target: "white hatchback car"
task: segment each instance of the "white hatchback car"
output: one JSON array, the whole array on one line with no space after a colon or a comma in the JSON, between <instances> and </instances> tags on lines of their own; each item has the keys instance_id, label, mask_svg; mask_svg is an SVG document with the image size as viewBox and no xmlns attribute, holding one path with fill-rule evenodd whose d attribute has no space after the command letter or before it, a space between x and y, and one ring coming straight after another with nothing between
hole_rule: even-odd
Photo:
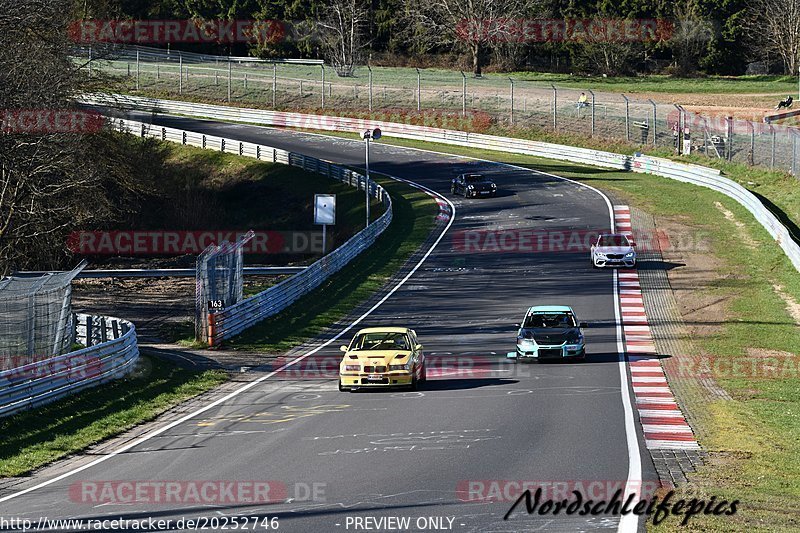
<instances>
[{"instance_id":1,"label":"white hatchback car","mask_svg":"<svg viewBox=\"0 0 800 533\"><path fill-rule=\"evenodd\" d=\"M593 267L619 266L631 268L635 267L636 263L636 257L635 244L631 242L627 236L623 234L602 234L598 236L597 240L591 247L591 262Z\"/></svg>"}]
</instances>

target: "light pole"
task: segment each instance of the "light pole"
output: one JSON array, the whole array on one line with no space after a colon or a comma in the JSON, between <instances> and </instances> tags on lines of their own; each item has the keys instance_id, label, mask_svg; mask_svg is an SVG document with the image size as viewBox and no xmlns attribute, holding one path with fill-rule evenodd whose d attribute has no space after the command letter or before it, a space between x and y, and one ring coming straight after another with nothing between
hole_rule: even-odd
<instances>
[{"instance_id":1,"label":"light pole","mask_svg":"<svg viewBox=\"0 0 800 533\"><path fill-rule=\"evenodd\" d=\"M365 170L366 168L365 185L366 211L366 227L368 227L370 223L370 188L369 165L369 154L370 140L378 140L381 136L381 131L378 127L372 130L367 130L362 133L362 137L365 141Z\"/></svg>"}]
</instances>

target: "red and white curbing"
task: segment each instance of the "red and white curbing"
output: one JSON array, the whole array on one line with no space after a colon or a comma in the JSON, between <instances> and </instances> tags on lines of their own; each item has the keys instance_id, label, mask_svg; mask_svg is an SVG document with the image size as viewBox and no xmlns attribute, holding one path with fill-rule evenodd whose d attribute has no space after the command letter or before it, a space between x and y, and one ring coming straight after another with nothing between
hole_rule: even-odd
<instances>
[{"instance_id":1,"label":"red and white curbing","mask_svg":"<svg viewBox=\"0 0 800 533\"><path fill-rule=\"evenodd\" d=\"M436 220L442 220L446 221L450 220L451 216L451 210L449 205L446 201L439 198L435 196L435 200L438 205L439 211L437 215Z\"/></svg>"},{"instance_id":2,"label":"red and white curbing","mask_svg":"<svg viewBox=\"0 0 800 533\"><path fill-rule=\"evenodd\" d=\"M672 393L657 353L644 306L638 272L632 269L623 269L618 272L620 303L626 352L628 357L635 400L648 449L700 449L696 439ZM614 206L615 224L618 232L632 237L630 208L626 206Z\"/></svg>"}]
</instances>

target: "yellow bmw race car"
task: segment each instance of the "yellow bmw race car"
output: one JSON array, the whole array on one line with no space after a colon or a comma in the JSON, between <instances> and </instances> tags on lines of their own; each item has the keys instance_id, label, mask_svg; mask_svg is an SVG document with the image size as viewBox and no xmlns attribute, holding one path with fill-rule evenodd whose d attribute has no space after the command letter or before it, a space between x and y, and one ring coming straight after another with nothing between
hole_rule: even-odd
<instances>
[{"instance_id":1,"label":"yellow bmw race car","mask_svg":"<svg viewBox=\"0 0 800 533\"><path fill-rule=\"evenodd\" d=\"M426 380L426 368L422 345L418 343L417 336L413 329L398 327L365 328L356 333L349 346L341 346L341 351L346 352L340 364L339 391L351 391L361 388L386 387L410 387L412 391L417 389L418 385Z\"/></svg>"}]
</instances>

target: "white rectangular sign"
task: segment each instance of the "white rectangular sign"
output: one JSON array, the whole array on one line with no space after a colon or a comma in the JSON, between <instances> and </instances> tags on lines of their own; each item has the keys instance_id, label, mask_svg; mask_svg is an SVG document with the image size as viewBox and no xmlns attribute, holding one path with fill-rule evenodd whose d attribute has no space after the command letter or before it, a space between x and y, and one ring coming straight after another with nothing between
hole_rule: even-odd
<instances>
[{"instance_id":1,"label":"white rectangular sign","mask_svg":"<svg viewBox=\"0 0 800 533\"><path fill-rule=\"evenodd\" d=\"M335 219L336 195L319 194L315 194L314 211L314 224L331 225L335 225Z\"/></svg>"}]
</instances>

